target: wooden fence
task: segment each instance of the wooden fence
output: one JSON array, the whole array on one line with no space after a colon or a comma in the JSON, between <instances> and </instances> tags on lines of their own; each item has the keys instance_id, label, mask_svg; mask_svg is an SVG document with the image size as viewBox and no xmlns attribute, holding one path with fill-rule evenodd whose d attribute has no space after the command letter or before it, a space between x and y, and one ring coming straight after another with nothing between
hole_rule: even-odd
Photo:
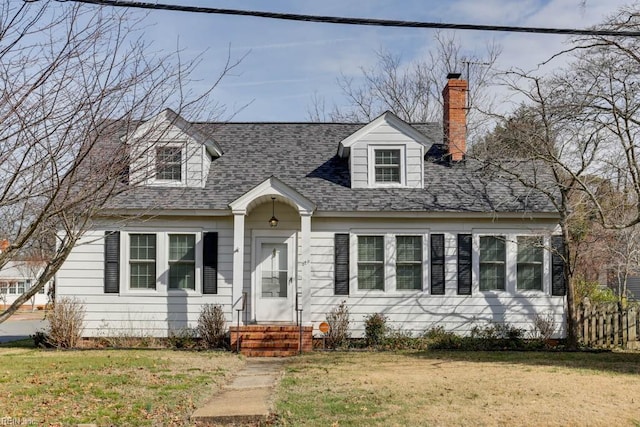
<instances>
[{"instance_id":1,"label":"wooden fence","mask_svg":"<svg viewBox=\"0 0 640 427\"><path fill-rule=\"evenodd\" d=\"M600 304L590 304L586 303L578 306L579 337L584 345L595 348L608 348L621 347L627 349L640 349L640 319L638 306L634 305L623 308L618 304L614 303Z\"/></svg>"}]
</instances>

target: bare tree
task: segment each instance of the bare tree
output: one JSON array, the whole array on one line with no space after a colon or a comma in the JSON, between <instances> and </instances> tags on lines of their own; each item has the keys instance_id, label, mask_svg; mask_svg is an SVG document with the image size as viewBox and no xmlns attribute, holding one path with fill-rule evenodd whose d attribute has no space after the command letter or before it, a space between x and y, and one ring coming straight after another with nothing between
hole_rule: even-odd
<instances>
[{"instance_id":1,"label":"bare tree","mask_svg":"<svg viewBox=\"0 0 640 427\"><path fill-rule=\"evenodd\" d=\"M448 73L461 72L469 82L469 133L473 135L473 131L480 124L481 112L474 107L481 105L487 110L491 100L487 89L492 79L494 65L499 56L501 50L499 46L490 43L481 54L465 52L452 33L438 32L434 35L435 46L424 59L404 64L399 56L387 51L377 52L378 62L373 68L361 68L362 76L357 81L350 77L343 75L338 79L338 84L347 101L347 105L333 105L328 111L324 98L315 95L307 112L311 121L358 122L369 122L387 110L391 111L404 120L410 122L429 122L440 121L442 114L442 81Z\"/></svg>"},{"instance_id":2,"label":"bare tree","mask_svg":"<svg viewBox=\"0 0 640 427\"><path fill-rule=\"evenodd\" d=\"M577 326L575 292L573 280L577 255L575 221L579 215L587 215L589 221L596 221L603 229L622 230L640 223L640 165L638 161L640 90L637 80L640 70L640 40L632 37L611 37L593 36L574 40L571 48L553 57L571 55L570 64L548 77L516 70L506 73L504 81L508 87L525 99L530 113L535 114L536 126L531 133L524 132L519 135L520 152L525 154L522 158L531 165L541 165L539 173L528 177L511 168L504 170L528 186L546 194L555 206L560 216L560 225L565 242L563 257L566 263L567 300L568 308L567 338L570 347L577 346ZM640 30L640 14L636 6L623 9L604 24L602 28L633 30ZM501 166L500 161L490 158L484 160Z\"/></svg>"},{"instance_id":3,"label":"bare tree","mask_svg":"<svg viewBox=\"0 0 640 427\"><path fill-rule=\"evenodd\" d=\"M216 107L209 104L209 96L216 82L201 94L194 94L185 89L198 58L183 62L179 51L167 54L157 51L141 39L144 17L115 9L49 1L34 2L6 2L0 6L0 155L0 221L8 227L1 231L11 244L0 254L0 268L35 247L46 247L48 261L31 287L0 315L1 323L50 281L94 217L113 196L126 191L133 183L126 184L131 153L119 138L169 105L181 114L195 115L206 106L209 111L216 111ZM238 64L227 57L222 63L221 76Z\"/></svg>"}]
</instances>

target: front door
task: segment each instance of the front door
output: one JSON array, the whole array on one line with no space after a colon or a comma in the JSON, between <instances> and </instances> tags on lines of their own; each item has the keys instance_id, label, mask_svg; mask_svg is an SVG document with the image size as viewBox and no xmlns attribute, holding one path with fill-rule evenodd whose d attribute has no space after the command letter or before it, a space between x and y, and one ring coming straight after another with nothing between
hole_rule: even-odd
<instances>
[{"instance_id":1,"label":"front door","mask_svg":"<svg viewBox=\"0 0 640 427\"><path fill-rule=\"evenodd\" d=\"M264 323L273 321L282 322L292 322L294 310L295 281L293 272L294 260L294 238L265 238L256 238L256 253L257 257L255 274L256 316L256 321Z\"/></svg>"}]
</instances>

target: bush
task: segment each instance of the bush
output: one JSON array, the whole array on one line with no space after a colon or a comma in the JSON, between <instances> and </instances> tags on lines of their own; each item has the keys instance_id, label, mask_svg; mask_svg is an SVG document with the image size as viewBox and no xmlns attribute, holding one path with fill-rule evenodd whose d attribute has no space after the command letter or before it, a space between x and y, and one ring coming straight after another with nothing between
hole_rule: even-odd
<instances>
[{"instance_id":1,"label":"bush","mask_svg":"<svg viewBox=\"0 0 640 427\"><path fill-rule=\"evenodd\" d=\"M618 302L618 298L610 288L604 287L598 282L594 281L588 281L581 277L577 277L574 282L575 284L575 290L576 300L579 304L587 297L592 304Z\"/></svg>"},{"instance_id":2,"label":"bush","mask_svg":"<svg viewBox=\"0 0 640 427\"><path fill-rule=\"evenodd\" d=\"M37 331L35 334L31 335L31 339L32 338L34 342L34 346L38 348L48 348L52 347L50 343L49 342L49 336L43 331Z\"/></svg>"},{"instance_id":3,"label":"bush","mask_svg":"<svg viewBox=\"0 0 640 427\"><path fill-rule=\"evenodd\" d=\"M530 337L535 340L541 340L546 347L550 345L551 338L554 333L556 329L555 319L551 312L548 312L544 314L537 314L534 316L533 323L532 327L530 331Z\"/></svg>"},{"instance_id":4,"label":"bush","mask_svg":"<svg viewBox=\"0 0 640 427\"><path fill-rule=\"evenodd\" d=\"M74 348L80 339L84 328L85 307L75 298L61 297L55 304L52 310L46 315L49 322L49 330L47 340L50 345L59 348Z\"/></svg>"},{"instance_id":5,"label":"bush","mask_svg":"<svg viewBox=\"0 0 640 427\"><path fill-rule=\"evenodd\" d=\"M428 348L428 339L424 336L414 337L411 332L398 329L389 328L384 339L384 348L390 350L424 350Z\"/></svg>"},{"instance_id":6,"label":"bush","mask_svg":"<svg viewBox=\"0 0 640 427\"><path fill-rule=\"evenodd\" d=\"M347 346L350 337L349 326L350 322L349 315L349 310L346 304L346 301L342 301L339 305L330 311L326 316L326 320L330 328L325 336L326 344L329 348L334 349Z\"/></svg>"},{"instance_id":7,"label":"bush","mask_svg":"<svg viewBox=\"0 0 640 427\"><path fill-rule=\"evenodd\" d=\"M524 349L524 337L525 330L517 328L507 323L498 323L490 322L482 327L474 326L471 331L471 339L476 340L476 348L480 350Z\"/></svg>"},{"instance_id":8,"label":"bush","mask_svg":"<svg viewBox=\"0 0 640 427\"><path fill-rule=\"evenodd\" d=\"M387 317L380 313L376 313L365 316L364 320L365 330L365 341L367 346L377 346L382 344L388 330L387 321Z\"/></svg>"},{"instance_id":9,"label":"bush","mask_svg":"<svg viewBox=\"0 0 640 427\"><path fill-rule=\"evenodd\" d=\"M168 336L168 340L169 344L172 348L181 349L191 349L195 348L197 343L196 336L196 331L192 328L187 327L176 330L170 330Z\"/></svg>"},{"instance_id":10,"label":"bush","mask_svg":"<svg viewBox=\"0 0 640 427\"><path fill-rule=\"evenodd\" d=\"M206 348L224 348L226 340L226 322L224 313L221 305L205 304L202 308L198 321L198 324L196 330L202 341L202 345Z\"/></svg>"}]
</instances>

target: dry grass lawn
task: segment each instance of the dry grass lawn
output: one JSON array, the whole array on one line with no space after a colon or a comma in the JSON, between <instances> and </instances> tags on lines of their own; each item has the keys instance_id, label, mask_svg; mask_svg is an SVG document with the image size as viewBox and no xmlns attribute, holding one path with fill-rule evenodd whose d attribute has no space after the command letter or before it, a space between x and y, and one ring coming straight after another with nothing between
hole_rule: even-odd
<instances>
[{"instance_id":1,"label":"dry grass lawn","mask_svg":"<svg viewBox=\"0 0 640 427\"><path fill-rule=\"evenodd\" d=\"M58 426L75 425L79 423L91 423L102 426L133 426L146 425L178 426L189 425L188 418L194 410L212 397L236 370L243 365L242 359L230 353L208 352L186 352L166 350L125 350L49 351L14 348L0 348L0 424L5 419L11 419L13 423Z\"/></svg>"},{"instance_id":2,"label":"dry grass lawn","mask_svg":"<svg viewBox=\"0 0 640 427\"><path fill-rule=\"evenodd\" d=\"M476 426L640 426L640 354L622 353L600 353L432 352L371 353L327 353L301 357L291 363L278 391L277 411L282 425L355 426L367 425Z\"/></svg>"}]
</instances>

